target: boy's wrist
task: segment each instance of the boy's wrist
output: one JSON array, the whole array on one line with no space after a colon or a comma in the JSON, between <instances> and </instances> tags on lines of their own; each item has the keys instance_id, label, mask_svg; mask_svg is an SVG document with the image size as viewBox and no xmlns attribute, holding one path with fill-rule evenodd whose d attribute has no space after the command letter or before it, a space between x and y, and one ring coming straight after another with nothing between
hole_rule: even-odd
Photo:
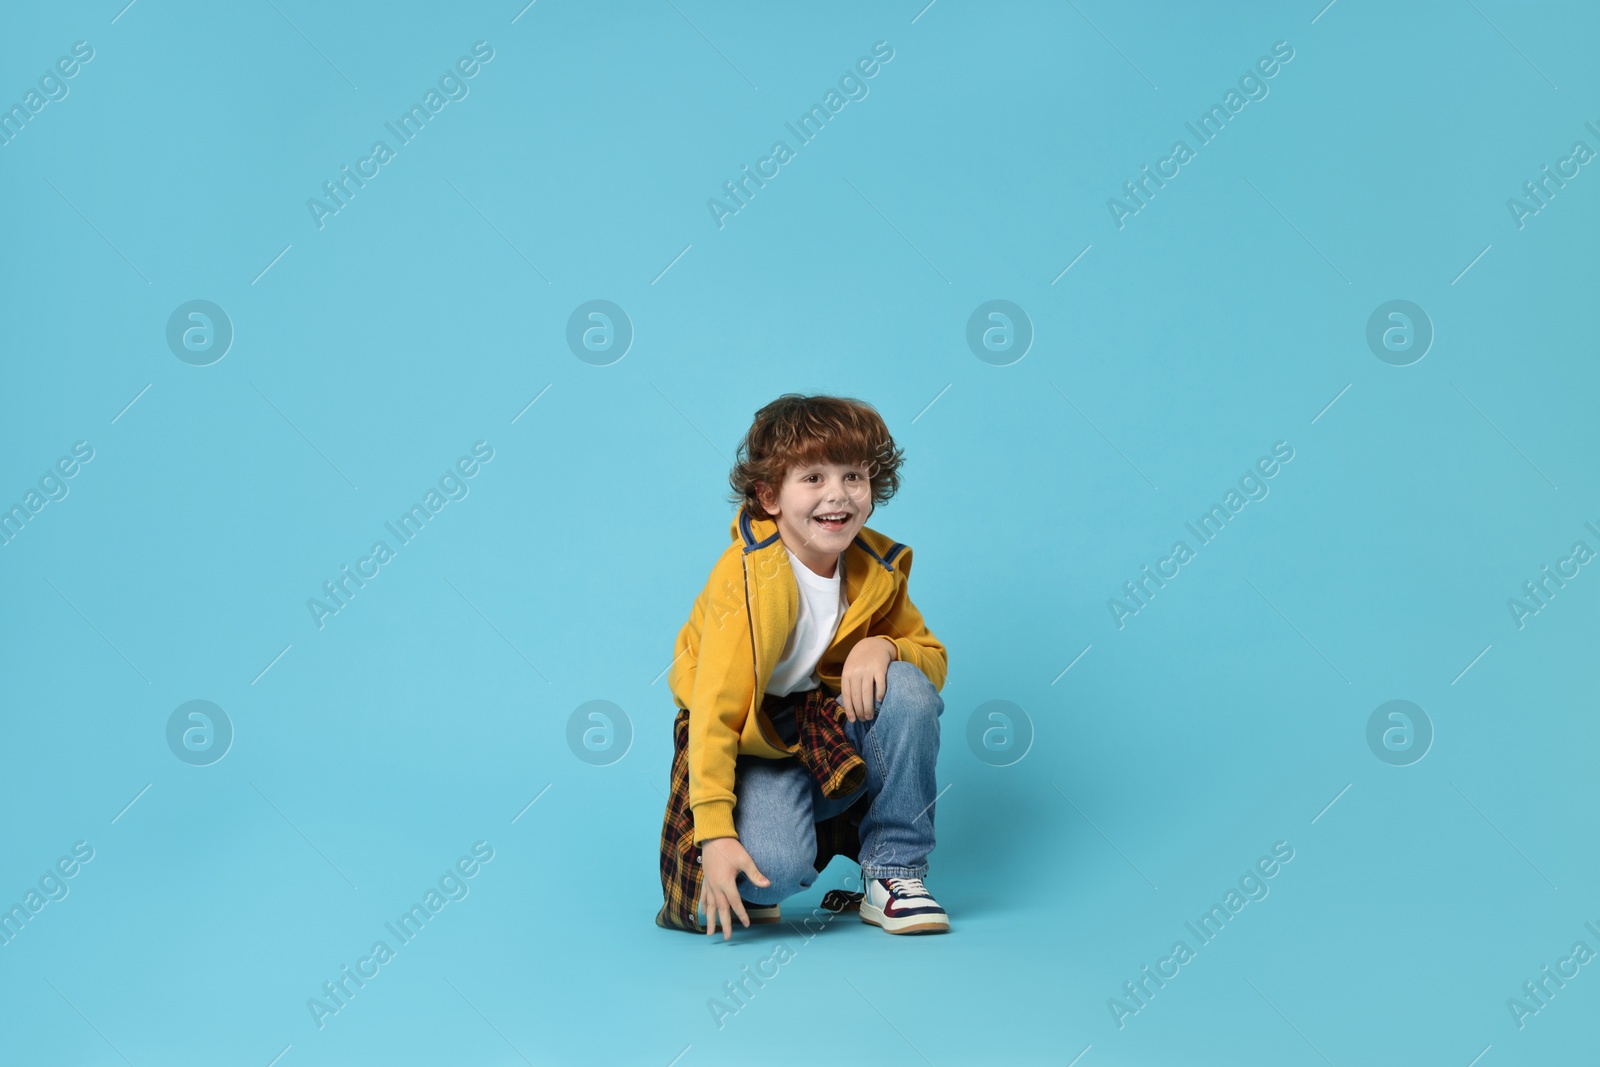
<instances>
[{"instance_id":1,"label":"boy's wrist","mask_svg":"<svg viewBox=\"0 0 1600 1067\"><path fill-rule=\"evenodd\" d=\"M900 658L898 646L894 640L883 635L876 635L888 643L892 651L891 655L892 661Z\"/></svg>"}]
</instances>

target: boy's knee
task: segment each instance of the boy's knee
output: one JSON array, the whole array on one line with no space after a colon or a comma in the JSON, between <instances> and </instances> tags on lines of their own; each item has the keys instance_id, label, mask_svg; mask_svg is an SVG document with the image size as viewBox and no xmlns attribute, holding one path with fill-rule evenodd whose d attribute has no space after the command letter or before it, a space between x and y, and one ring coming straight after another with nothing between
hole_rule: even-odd
<instances>
[{"instance_id":1,"label":"boy's knee","mask_svg":"<svg viewBox=\"0 0 1600 1067\"><path fill-rule=\"evenodd\" d=\"M759 886L741 872L737 880L742 895L753 903L775 903L809 887L817 877L814 848L810 855L802 855L798 849L759 849L746 843L746 848L760 873L770 881L768 886Z\"/></svg>"},{"instance_id":2,"label":"boy's knee","mask_svg":"<svg viewBox=\"0 0 1600 1067\"><path fill-rule=\"evenodd\" d=\"M927 709L936 717L943 712L943 700L938 691L920 668L905 660L895 660L889 664L886 682L889 692L894 694L897 701Z\"/></svg>"}]
</instances>

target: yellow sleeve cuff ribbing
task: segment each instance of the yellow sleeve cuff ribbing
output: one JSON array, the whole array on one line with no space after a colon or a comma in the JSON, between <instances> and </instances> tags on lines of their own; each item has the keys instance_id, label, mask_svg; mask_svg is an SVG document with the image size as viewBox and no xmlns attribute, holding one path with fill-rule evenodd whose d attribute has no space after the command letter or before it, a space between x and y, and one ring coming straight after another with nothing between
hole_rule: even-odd
<instances>
[{"instance_id":1,"label":"yellow sleeve cuff ribbing","mask_svg":"<svg viewBox=\"0 0 1600 1067\"><path fill-rule=\"evenodd\" d=\"M732 801L713 800L704 803L692 809L694 828L694 844L698 846L713 838L728 837L738 838L734 826Z\"/></svg>"}]
</instances>

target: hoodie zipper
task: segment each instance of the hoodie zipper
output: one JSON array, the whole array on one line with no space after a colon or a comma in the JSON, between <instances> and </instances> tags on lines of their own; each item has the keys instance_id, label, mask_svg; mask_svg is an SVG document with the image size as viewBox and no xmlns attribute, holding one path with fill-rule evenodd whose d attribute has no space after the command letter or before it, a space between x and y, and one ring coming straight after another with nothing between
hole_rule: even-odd
<instances>
[{"instance_id":1,"label":"hoodie zipper","mask_svg":"<svg viewBox=\"0 0 1600 1067\"><path fill-rule=\"evenodd\" d=\"M759 674L756 657L756 646L753 628L753 612L750 600L750 593L748 571L748 555L741 560L744 580L744 591L746 603L747 625L751 639L750 644L752 656L753 685L752 710L754 709L754 697L755 689L759 687Z\"/></svg>"},{"instance_id":2,"label":"hoodie zipper","mask_svg":"<svg viewBox=\"0 0 1600 1067\"><path fill-rule=\"evenodd\" d=\"M752 701L746 716L756 716L758 729L765 737L765 731L761 729L757 699L757 694L760 687L758 666L756 656L756 644L753 626L753 611L751 606L748 570L748 554L741 559L744 584L746 605L747 625L750 636L750 644L752 659Z\"/></svg>"}]
</instances>

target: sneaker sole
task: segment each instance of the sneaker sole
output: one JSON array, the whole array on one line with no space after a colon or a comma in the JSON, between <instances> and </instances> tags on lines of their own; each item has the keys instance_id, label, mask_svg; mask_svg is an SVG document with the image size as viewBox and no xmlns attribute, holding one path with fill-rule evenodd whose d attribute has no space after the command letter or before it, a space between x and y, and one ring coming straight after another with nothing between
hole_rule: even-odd
<instances>
[{"instance_id":1,"label":"sneaker sole","mask_svg":"<svg viewBox=\"0 0 1600 1067\"><path fill-rule=\"evenodd\" d=\"M781 922L781 910L775 911L769 916L757 916L748 906L746 910L750 920L750 926L773 924ZM696 910L696 929L703 933L706 929L703 913ZM744 925L738 921L737 915L733 915L733 925L738 928Z\"/></svg>"},{"instance_id":2,"label":"sneaker sole","mask_svg":"<svg viewBox=\"0 0 1600 1067\"><path fill-rule=\"evenodd\" d=\"M900 918L887 917L880 908L869 905L863 901L860 907L860 917L862 921L877 926L892 934L943 933L949 930L948 917L932 918L925 916L911 916Z\"/></svg>"}]
</instances>

